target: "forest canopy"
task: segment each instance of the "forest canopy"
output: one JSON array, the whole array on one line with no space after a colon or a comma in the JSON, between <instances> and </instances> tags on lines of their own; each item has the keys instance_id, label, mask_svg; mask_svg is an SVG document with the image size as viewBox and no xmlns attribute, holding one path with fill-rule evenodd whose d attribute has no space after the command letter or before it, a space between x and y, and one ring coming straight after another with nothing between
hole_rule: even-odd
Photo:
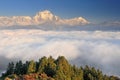
<instances>
[{"instance_id":1,"label":"forest canopy","mask_svg":"<svg viewBox=\"0 0 120 80\"><path fill-rule=\"evenodd\" d=\"M24 63L21 61L15 62L17 63L10 62L7 67L6 72L3 74L2 75L1 79L8 80L14 79L17 80L120 80L118 77L114 76L109 76L105 74L101 73L103 72L98 69L93 68L95 67L91 67L87 65L83 67L82 66L78 67L75 65L71 65L64 56L60 56L56 59L55 59L51 56L47 58L47 57L43 56L45 57L40 58L39 61L33 61L35 60L27 61Z\"/></svg>"}]
</instances>

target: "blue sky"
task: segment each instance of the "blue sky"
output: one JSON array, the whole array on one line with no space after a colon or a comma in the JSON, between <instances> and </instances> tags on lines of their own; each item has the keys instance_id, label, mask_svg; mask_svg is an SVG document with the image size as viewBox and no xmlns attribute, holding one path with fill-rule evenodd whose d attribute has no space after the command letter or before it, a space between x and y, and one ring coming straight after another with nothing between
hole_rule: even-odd
<instances>
[{"instance_id":1,"label":"blue sky","mask_svg":"<svg viewBox=\"0 0 120 80\"><path fill-rule=\"evenodd\" d=\"M92 22L94 22L98 23L103 21L120 20L120 15L119 17L120 11L120 4L119 6L120 0L11 0L13 1L9 0L0 0L0 16L13 16L17 15L18 16L23 15L27 15L34 16L36 13L37 12L44 10L49 10L53 12L55 14L64 18L69 18L81 16L84 17Z\"/></svg>"}]
</instances>

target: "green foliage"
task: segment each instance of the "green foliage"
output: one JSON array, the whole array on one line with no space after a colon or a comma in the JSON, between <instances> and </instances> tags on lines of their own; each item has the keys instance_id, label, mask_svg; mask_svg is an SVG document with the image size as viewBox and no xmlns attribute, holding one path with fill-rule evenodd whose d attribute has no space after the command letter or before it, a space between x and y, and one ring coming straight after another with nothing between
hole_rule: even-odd
<instances>
[{"instance_id":1,"label":"green foliage","mask_svg":"<svg viewBox=\"0 0 120 80\"><path fill-rule=\"evenodd\" d=\"M9 75L14 73L14 63L12 62L8 64L8 66L7 70L6 75Z\"/></svg>"},{"instance_id":2,"label":"green foliage","mask_svg":"<svg viewBox=\"0 0 120 80\"><path fill-rule=\"evenodd\" d=\"M84 80L83 77L83 70L81 68L77 68L74 64L72 67L72 76L71 80Z\"/></svg>"},{"instance_id":3,"label":"green foliage","mask_svg":"<svg viewBox=\"0 0 120 80\"><path fill-rule=\"evenodd\" d=\"M34 60L31 60L29 64L27 73L34 73L36 70L36 62L35 64Z\"/></svg>"},{"instance_id":4,"label":"green foliage","mask_svg":"<svg viewBox=\"0 0 120 80\"><path fill-rule=\"evenodd\" d=\"M45 68L46 65L47 67L48 62L47 58L45 56L43 57L39 60L39 64L38 71L39 73L43 73Z\"/></svg>"},{"instance_id":5,"label":"green foliage","mask_svg":"<svg viewBox=\"0 0 120 80\"><path fill-rule=\"evenodd\" d=\"M56 64L54 63L48 63L47 67L46 65L44 71L48 76L49 76L53 77L56 73Z\"/></svg>"},{"instance_id":6,"label":"green foliage","mask_svg":"<svg viewBox=\"0 0 120 80\"><path fill-rule=\"evenodd\" d=\"M14 73L18 75L20 74L24 74L24 70L22 69L24 69L22 61L18 61L20 62L17 62L15 68Z\"/></svg>"},{"instance_id":7,"label":"green foliage","mask_svg":"<svg viewBox=\"0 0 120 80\"><path fill-rule=\"evenodd\" d=\"M55 76L56 76L64 78L65 79L60 79L63 80L71 80L71 76L70 71L71 73L71 67L67 60L66 60L64 56L59 56L55 62L57 66L56 67L56 71L57 71Z\"/></svg>"},{"instance_id":8,"label":"green foliage","mask_svg":"<svg viewBox=\"0 0 120 80\"><path fill-rule=\"evenodd\" d=\"M8 66L6 73L2 75L6 76L6 78L12 78L12 79L17 77L17 79L15 80L19 80L20 77L20 80L24 77L29 79L26 80L120 80L118 77L113 76L109 76L105 75L98 69L98 70L93 67L90 67L86 65L85 67L80 67L78 68L77 66L73 65L73 66L69 64L70 63L66 60L64 56L59 56L56 60L50 56L50 57L46 58L48 57L42 57L38 62L33 60L29 61L26 61L26 63L22 63L22 61L18 61L15 65L15 67L13 62L9 63Z\"/></svg>"}]
</instances>

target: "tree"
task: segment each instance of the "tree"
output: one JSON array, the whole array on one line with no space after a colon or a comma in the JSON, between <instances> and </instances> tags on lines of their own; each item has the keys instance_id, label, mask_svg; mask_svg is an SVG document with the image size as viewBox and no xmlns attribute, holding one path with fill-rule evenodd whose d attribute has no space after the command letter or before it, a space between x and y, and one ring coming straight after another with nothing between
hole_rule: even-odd
<instances>
[{"instance_id":1,"label":"tree","mask_svg":"<svg viewBox=\"0 0 120 80\"><path fill-rule=\"evenodd\" d=\"M103 80L103 76L102 71L101 72L98 68L97 72L97 76L98 80Z\"/></svg>"},{"instance_id":2,"label":"tree","mask_svg":"<svg viewBox=\"0 0 120 80\"><path fill-rule=\"evenodd\" d=\"M48 61L46 57L42 57L39 61L39 66L38 71L39 73L43 73L45 68L46 65L47 67Z\"/></svg>"},{"instance_id":3,"label":"tree","mask_svg":"<svg viewBox=\"0 0 120 80\"><path fill-rule=\"evenodd\" d=\"M106 75L104 75L103 80L109 80L109 77Z\"/></svg>"},{"instance_id":4,"label":"tree","mask_svg":"<svg viewBox=\"0 0 120 80\"><path fill-rule=\"evenodd\" d=\"M37 74L39 67L39 62L36 62L36 71L35 71Z\"/></svg>"},{"instance_id":5,"label":"tree","mask_svg":"<svg viewBox=\"0 0 120 80\"><path fill-rule=\"evenodd\" d=\"M29 61L25 61L27 62L23 64L22 68L23 74L27 74L27 72L29 65Z\"/></svg>"},{"instance_id":6,"label":"tree","mask_svg":"<svg viewBox=\"0 0 120 80\"><path fill-rule=\"evenodd\" d=\"M20 80L24 78L31 80L39 80L37 79L42 80L120 80L118 77L113 76L109 76L105 75L98 69L97 70L93 67L90 67L86 65L85 67L78 67L74 65L73 66L69 64L69 63L65 58L64 56L59 56L56 60L51 57L53 56L51 56L47 58L46 57L42 57L38 62L34 62L34 60L29 61L25 61L27 62L23 64L22 61L18 61L15 66L14 68L14 63L12 62L8 64L8 66L7 70L5 74L4 73L2 78L0 78L2 80L6 77L13 79L13 78L15 74L17 78L16 80L20 79ZM23 75L24 73L24 77Z\"/></svg>"},{"instance_id":7,"label":"tree","mask_svg":"<svg viewBox=\"0 0 120 80\"><path fill-rule=\"evenodd\" d=\"M35 60L31 60L29 64L27 73L34 73L36 70L36 65L34 61Z\"/></svg>"},{"instance_id":8,"label":"tree","mask_svg":"<svg viewBox=\"0 0 120 80\"><path fill-rule=\"evenodd\" d=\"M56 73L56 64L54 63L48 63L47 67L46 65L44 71L48 76L53 77Z\"/></svg>"},{"instance_id":9,"label":"tree","mask_svg":"<svg viewBox=\"0 0 120 80\"><path fill-rule=\"evenodd\" d=\"M65 80L70 80L71 77L69 76L71 76L70 71L71 73L71 68L69 63L68 62L65 58L64 56L59 56L55 62L57 66L56 67L56 72L57 70L56 74L57 75L65 78ZM58 75L57 73L58 71L59 73Z\"/></svg>"},{"instance_id":10,"label":"tree","mask_svg":"<svg viewBox=\"0 0 120 80\"><path fill-rule=\"evenodd\" d=\"M58 70L57 72L56 70L56 75L54 75L54 79L57 80L66 80L66 77L63 72L62 72Z\"/></svg>"},{"instance_id":11,"label":"tree","mask_svg":"<svg viewBox=\"0 0 120 80\"><path fill-rule=\"evenodd\" d=\"M86 80L95 80L97 79L93 79L95 78L89 73L88 75L88 79Z\"/></svg>"},{"instance_id":12,"label":"tree","mask_svg":"<svg viewBox=\"0 0 120 80\"><path fill-rule=\"evenodd\" d=\"M22 74L23 74L23 66L22 61L20 61L16 63L15 70L15 74L19 75Z\"/></svg>"},{"instance_id":13,"label":"tree","mask_svg":"<svg viewBox=\"0 0 120 80\"><path fill-rule=\"evenodd\" d=\"M8 69L7 67L6 75L9 75L14 73L14 63L12 62L8 64Z\"/></svg>"},{"instance_id":14,"label":"tree","mask_svg":"<svg viewBox=\"0 0 120 80\"><path fill-rule=\"evenodd\" d=\"M56 73L55 70L56 72L56 64L54 63L55 61L52 57L51 55L48 59L48 62L46 66L45 67L44 72L49 76L53 77Z\"/></svg>"},{"instance_id":15,"label":"tree","mask_svg":"<svg viewBox=\"0 0 120 80\"><path fill-rule=\"evenodd\" d=\"M72 69L72 73L71 80L84 80L83 75L83 71L81 67L79 68L74 65L73 65Z\"/></svg>"}]
</instances>

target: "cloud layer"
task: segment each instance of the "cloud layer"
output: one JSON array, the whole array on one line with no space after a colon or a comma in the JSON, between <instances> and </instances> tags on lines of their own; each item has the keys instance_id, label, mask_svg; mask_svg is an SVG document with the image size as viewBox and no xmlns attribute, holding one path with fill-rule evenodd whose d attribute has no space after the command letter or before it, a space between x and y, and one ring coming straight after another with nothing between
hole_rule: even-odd
<instances>
[{"instance_id":1,"label":"cloud layer","mask_svg":"<svg viewBox=\"0 0 120 80\"><path fill-rule=\"evenodd\" d=\"M105 26L115 26L120 27L120 21L119 20L117 21L106 21L100 24L100 25Z\"/></svg>"},{"instance_id":2,"label":"cloud layer","mask_svg":"<svg viewBox=\"0 0 120 80\"><path fill-rule=\"evenodd\" d=\"M8 62L13 60L14 61L21 59L24 61L27 60L33 59L37 60L41 57L44 56L48 56L52 55L55 59L56 58L60 55L62 55L66 57L70 62L79 66L80 65L84 65L88 64L89 65L94 66L103 70L105 72L103 73L119 75L120 77L120 71L119 69L120 65L118 61L120 61L120 37L120 32L112 32L94 31L68 31L51 31L33 30L0 30L0 69L4 70Z\"/></svg>"},{"instance_id":3,"label":"cloud layer","mask_svg":"<svg viewBox=\"0 0 120 80\"><path fill-rule=\"evenodd\" d=\"M10 17L4 16L0 16L0 26L5 27L3 26L8 26L6 27L11 26L37 26L47 25L51 26L49 25L54 26L79 26L89 24L89 22L85 19L81 17L78 17L70 19L63 19L55 15L53 15L50 11L46 10L44 11L42 11L38 13L34 16L33 17L27 16L14 16Z\"/></svg>"}]
</instances>

